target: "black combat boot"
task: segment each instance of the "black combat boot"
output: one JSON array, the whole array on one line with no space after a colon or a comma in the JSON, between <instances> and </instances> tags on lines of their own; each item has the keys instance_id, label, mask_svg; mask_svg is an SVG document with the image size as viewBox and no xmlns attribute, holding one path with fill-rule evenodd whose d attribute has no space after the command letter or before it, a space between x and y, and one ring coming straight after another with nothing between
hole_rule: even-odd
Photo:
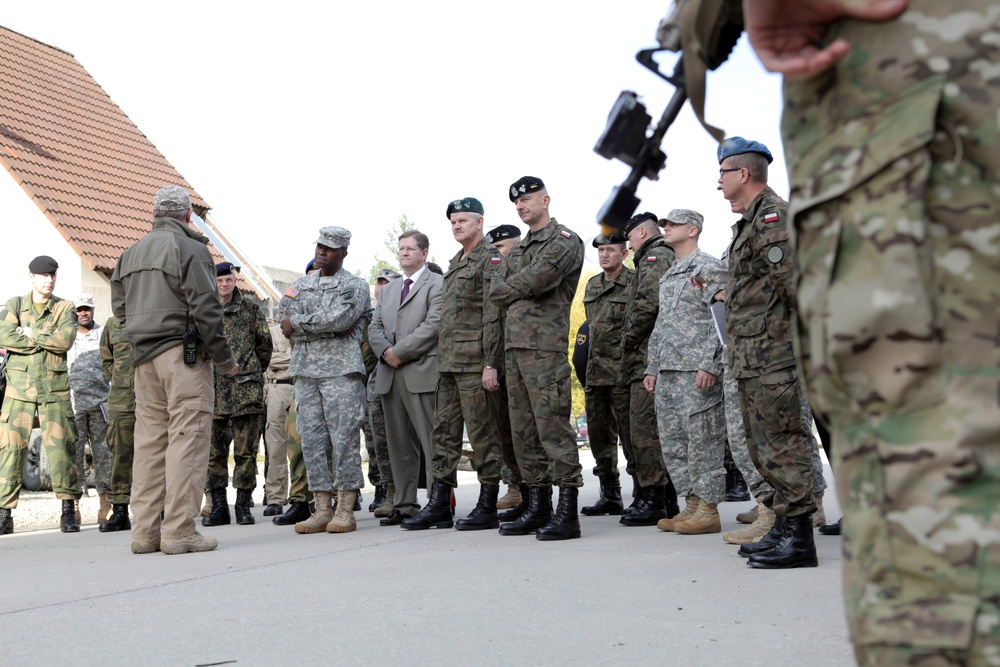
<instances>
[{"instance_id":1,"label":"black combat boot","mask_svg":"<svg viewBox=\"0 0 1000 667\"><path fill-rule=\"evenodd\" d=\"M499 527L499 521L496 506L499 494L499 485L481 485L479 498L476 506L468 516L457 521L455 527L458 531L494 529Z\"/></svg>"},{"instance_id":2,"label":"black combat boot","mask_svg":"<svg viewBox=\"0 0 1000 667\"><path fill-rule=\"evenodd\" d=\"M226 488L210 489L210 493L212 502L212 509L210 514L202 519L203 526L209 526L230 525L231 521L231 517L226 494Z\"/></svg>"},{"instance_id":3,"label":"black combat boot","mask_svg":"<svg viewBox=\"0 0 1000 667\"><path fill-rule=\"evenodd\" d=\"M627 516L635 512L641 511L646 502L647 487L638 486L633 476L633 501L628 507L624 509L624 515Z\"/></svg>"},{"instance_id":4,"label":"black combat boot","mask_svg":"<svg viewBox=\"0 0 1000 667\"><path fill-rule=\"evenodd\" d=\"M60 528L61 532L68 533L80 532L80 526L75 517L75 504L73 500L63 500L61 507Z\"/></svg>"},{"instance_id":5,"label":"black combat boot","mask_svg":"<svg viewBox=\"0 0 1000 667\"><path fill-rule=\"evenodd\" d=\"M237 499L234 507L237 525L251 525L255 524L255 519L250 510L253 506L252 501L252 489L237 489ZM214 497L213 499L213 511L214 509Z\"/></svg>"},{"instance_id":6,"label":"black combat boot","mask_svg":"<svg viewBox=\"0 0 1000 667\"><path fill-rule=\"evenodd\" d=\"M536 532L536 539L543 541L568 540L581 537L581 530L577 512L579 487L561 487L557 507L551 521Z\"/></svg>"},{"instance_id":7,"label":"black combat boot","mask_svg":"<svg viewBox=\"0 0 1000 667\"><path fill-rule=\"evenodd\" d=\"M114 532L126 530L130 530L131 526L128 511L128 503L114 503L112 506L112 513L108 519L99 525L99 532Z\"/></svg>"},{"instance_id":8,"label":"black combat boot","mask_svg":"<svg viewBox=\"0 0 1000 667\"><path fill-rule=\"evenodd\" d=\"M783 529L781 534L770 549L757 551L749 556L749 565L754 568L767 569L786 569L802 567L818 567L818 562L814 539L812 520L812 513L791 517L785 517Z\"/></svg>"},{"instance_id":9,"label":"black combat boot","mask_svg":"<svg viewBox=\"0 0 1000 667\"><path fill-rule=\"evenodd\" d=\"M353 507L353 511L357 512L362 510L362 505L363 499L361 489L357 489L355 493L355 501Z\"/></svg>"},{"instance_id":10,"label":"black combat boot","mask_svg":"<svg viewBox=\"0 0 1000 667\"><path fill-rule=\"evenodd\" d=\"M308 503L304 502L298 502L292 501L285 513L273 518L272 522L277 525L291 525L308 519L312 513L309 508Z\"/></svg>"},{"instance_id":11,"label":"black combat boot","mask_svg":"<svg viewBox=\"0 0 1000 667\"><path fill-rule=\"evenodd\" d=\"M673 518L679 514L680 512L676 490L671 480L668 478L666 485L664 487L664 508L667 514L667 518Z\"/></svg>"},{"instance_id":12,"label":"black combat boot","mask_svg":"<svg viewBox=\"0 0 1000 667\"><path fill-rule=\"evenodd\" d=\"M552 518L552 487L547 485L542 487L528 487L528 507L520 517L513 522L500 524L499 535L527 535L535 532L549 523Z\"/></svg>"},{"instance_id":13,"label":"black combat boot","mask_svg":"<svg viewBox=\"0 0 1000 667\"><path fill-rule=\"evenodd\" d=\"M373 499L368 508L368 512L373 512L384 504L386 497L386 487L382 484L376 485L376 487Z\"/></svg>"},{"instance_id":14,"label":"black combat boot","mask_svg":"<svg viewBox=\"0 0 1000 667\"><path fill-rule=\"evenodd\" d=\"M425 530L431 528L452 528L454 524L451 512L450 502L452 493L452 487L444 482L435 481L432 485L430 498L428 502L416 515L403 519L400 524L401 528L408 530Z\"/></svg>"},{"instance_id":15,"label":"black combat boot","mask_svg":"<svg viewBox=\"0 0 1000 667\"><path fill-rule=\"evenodd\" d=\"M11 511L9 508L0 508L0 535L11 534L13 531L14 524Z\"/></svg>"},{"instance_id":16,"label":"black combat boot","mask_svg":"<svg viewBox=\"0 0 1000 667\"><path fill-rule=\"evenodd\" d=\"M583 515L591 516L614 515L619 515L623 514L624 509L621 491L621 487L619 481L609 476L605 477L601 477L600 492L600 497L594 505L582 507L580 511Z\"/></svg>"},{"instance_id":17,"label":"black combat boot","mask_svg":"<svg viewBox=\"0 0 1000 667\"><path fill-rule=\"evenodd\" d=\"M499 514L498 519L502 522L513 522L520 518L527 509L529 504L529 496L530 490L527 484L522 483L518 485L521 496L521 502L516 506Z\"/></svg>"},{"instance_id":18,"label":"black combat boot","mask_svg":"<svg viewBox=\"0 0 1000 667\"><path fill-rule=\"evenodd\" d=\"M665 487L661 485L649 487L643 487L640 491L643 497L641 501L633 511L624 513L620 520L620 524L628 526L655 526L660 519L668 518L665 506Z\"/></svg>"},{"instance_id":19,"label":"black combat boot","mask_svg":"<svg viewBox=\"0 0 1000 667\"><path fill-rule=\"evenodd\" d=\"M725 498L726 502L743 502L751 499L748 487L740 471L735 466L726 468L726 493Z\"/></svg>"},{"instance_id":20,"label":"black combat boot","mask_svg":"<svg viewBox=\"0 0 1000 667\"><path fill-rule=\"evenodd\" d=\"M783 533L785 517L777 515L773 525L769 532L756 543L749 543L741 545L738 553L741 557L748 558L755 553L769 549L776 543Z\"/></svg>"}]
</instances>

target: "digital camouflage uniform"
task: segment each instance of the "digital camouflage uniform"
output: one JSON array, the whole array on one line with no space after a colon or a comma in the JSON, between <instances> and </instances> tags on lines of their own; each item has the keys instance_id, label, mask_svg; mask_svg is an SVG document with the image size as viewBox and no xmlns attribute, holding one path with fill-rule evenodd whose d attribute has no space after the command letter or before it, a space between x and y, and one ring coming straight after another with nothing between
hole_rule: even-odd
<instances>
[{"instance_id":1,"label":"digital camouflage uniform","mask_svg":"<svg viewBox=\"0 0 1000 667\"><path fill-rule=\"evenodd\" d=\"M849 623L858 661L863 664L1000 665L1000 335L1000 158L997 111L1000 100L1000 8L995 2L909 0L907 12L889 22L843 21L833 31L853 48L833 69L804 84L785 84L786 106L782 129L790 172L793 225L797 240L800 353L813 408L828 419L833 429L836 481L843 510L844 585Z\"/></svg>"},{"instance_id":2,"label":"digital camouflage uniform","mask_svg":"<svg viewBox=\"0 0 1000 667\"><path fill-rule=\"evenodd\" d=\"M635 463L635 475L639 486L647 488L665 486L668 478L659 439L654 397L646 390L642 383L647 364L648 341L654 327L658 312L659 280L674 260L674 251L665 244L662 234L655 234L634 252L634 271L629 284L625 318L621 336L622 364L618 380L619 386L628 388L630 395L630 443Z\"/></svg>"},{"instance_id":3,"label":"digital camouflage uniform","mask_svg":"<svg viewBox=\"0 0 1000 667\"><path fill-rule=\"evenodd\" d=\"M624 265L618 275L610 281L605 280L603 271L588 280L583 300L589 327L589 340L585 380L585 400L589 441L601 478L613 481L619 480L618 461L618 435L629 432L629 389L617 385L622 356L620 341L626 306L628 284L633 271Z\"/></svg>"},{"instance_id":4,"label":"digital camouflage uniform","mask_svg":"<svg viewBox=\"0 0 1000 667\"><path fill-rule=\"evenodd\" d=\"M107 497L112 504L126 504L130 502L134 453L135 406L134 379L134 352L125 324L112 315L103 327L100 343L100 354L104 372L111 380L107 401L108 419L107 441L113 459L111 468L110 487Z\"/></svg>"},{"instance_id":5,"label":"digital camouflage uniform","mask_svg":"<svg viewBox=\"0 0 1000 667\"><path fill-rule=\"evenodd\" d=\"M729 366L738 383L749 453L758 470L775 491L761 500L778 515L792 517L814 513L812 461L802 422L799 380L796 372L792 322L794 311L793 258L785 221L787 205L771 188L765 187L749 205L741 218L733 227L733 238L727 253L729 273L726 289L726 335Z\"/></svg>"},{"instance_id":6,"label":"digital camouflage uniform","mask_svg":"<svg viewBox=\"0 0 1000 667\"><path fill-rule=\"evenodd\" d=\"M92 329L82 334L78 332L73 345L67 354L67 362L77 438L76 451L76 462L81 490L87 491L85 452L87 442L91 447L94 469L94 485L99 494L110 490L112 458L107 441L108 422L100 406L108 401L109 379L103 368L100 355L100 344L103 328L95 322Z\"/></svg>"},{"instance_id":7,"label":"digital camouflage uniform","mask_svg":"<svg viewBox=\"0 0 1000 667\"><path fill-rule=\"evenodd\" d=\"M571 422L571 370L568 358L570 310L582 267L584 245L576 234L553 219L537 233L530 231L503 261L500 275L494 276L489 297L506 311L504 339L506 376L513 444L520 471L528 486L539 487L555 484L561 487L580 487L583 483L575 434Z\"/></svg>"},{"instance_id":8,"label":"digital camouflage uniform","mask_svg":"<svg viewBox=\"0 0 1000 667\"><path fill-rule=\"evenodd\" d=\"M298 279L282 298L281 308L290 312L292 351L291 373L296 379L296 425L300 433L310 492L352 491L364 487L360 451L360 429L366 415L365 368L360 347L366 314L370 308L369 286L365 281L343 269L326 278L318 273Z\"/></svg>"},{"instance_id":9,"label":"digital camouflage uniform","mask_svg":"<svg viewBox=\"0 0 1000 667\"><path fill-rule=\"evenodd\" d=\"M6 368L8 380L0 416L0 508L16 508L22 484L23 464L36 414L49 462L54 493L59 500L74 500L81 496L75 462L75 433L67 365L67 354L77 335L77 321L74 303L52 295L39 312L30 293L22 298L19 324L16 298L9 299L0 315L0 346L10 355ZM32 328L31 338L16 332L18 326Z\"/></svg>"},{"instance_id":10,"label":"digital camouflage uniform","mask_svg":"<svg viewBox=\"0 0 1000 667\"><path fill-rule=\"evenodd\" d=\"M711 301L720 285L708 285L702 290L689 283L692 276L717 274L720 261L697 248L685 257L678 259L664 272L659 284L659 310L648 345L648 365L644 373L656 378L655 400L660 442L666 466L679 496L694 496L717 505L725 499L724 441L725 421L722 381L722 347L717 335L710 307ZM707 389L698 389L695 384L698 370L710 373L720 380Z\"/></svg>"},{"instance_id":11,"label":"digital camouflage uniform","mask_svg":"<svg viewBox=\"0 0 1000 667\"><path fill-rule=\"evenodd\" d=\"M228 471L229 443L233 444L234 469L232 482L235 489L255 489L257 472L256 457L260 435L261 417L265 412L263 397L263 376L272 355L272 342L266 321L258 305L249 299L245 299L238 288L234 288L230 302L224 305L224 330L226 339L236 358L240 371L234 376L215 371L215 404L212 426L212 446L206 483L207 490L225 488L229 482Z\"/></svg>"}]
</instances>

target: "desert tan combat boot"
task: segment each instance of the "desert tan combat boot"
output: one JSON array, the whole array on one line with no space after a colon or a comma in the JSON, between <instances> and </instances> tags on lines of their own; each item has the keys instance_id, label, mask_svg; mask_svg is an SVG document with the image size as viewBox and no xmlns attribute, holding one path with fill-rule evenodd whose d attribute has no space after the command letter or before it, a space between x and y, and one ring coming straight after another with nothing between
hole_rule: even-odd
<instances>
[{"instance_id":1,"label":"desert tan combat boot","mask_svg":"<svg viewBox=\"0 0 1000 667\"><path fill-rule=\"evenodd\" d=\"M352 532L356 530L356 522L353 508L356 495L356 491L347 491L339 490L337 493L337 509L332 520L326 525L326 531L330 533L341 533Z\"/></svg>"},{"instance_id":2,"label":"desert tan combat boot","mask_svg":"<svg viewBox=\"0 0 1000 667\"><path fill-rule=\"evenodd\" d=\"M205 517L209 516L212 511L212 502L210 493L207 491L205 491L205 495L204 504L200 514L200 516Z\"/></svg>"},{"instance_id":3,"label":"desert tan combat boot","mask_svg":"<svg viewBox=\"0 0 1000 667\"><path fill-rule=\"evenodd\" d=\"M212 551L217 548L218 544L217 538L210 536L204 536L196 531L184 537L172 540L161 539L159 544L161 552L168 555L175 555L187 553ZM134 548L132 553L137 553Z\"/></svg>"},{"instance_id":4,"label":"desert tan combat boot","mask_svg":"<svg viewBox=\"0 0 1000 667\"><path fill-rule=\"evenodd\" d=\"M295 524L295 532L302 534L307 534L325 532L334 515L332 508L332 492L318 491L314 493L315 512L306 520ZM350 504L353 509L353 497Z\"/></svg>"},{"instance_id":5,"label":"desert tan combat boot","mask_svg":"<svg viewBox=\"0 0 1000 667\"><path fill-rule=\"evenodd\" d=\"M699 498L697 510L692 516L685 520L672 524L673 531L680 534L693 535L715 533L721 532L721 522L716 503L711 503Z\"/></svg>"},{"instance_id":6,"label":"desert tan combat boot","mask_svg":"<svg viewBox=\"0 0 1000 667\"><path fill-rule=\"evenodd\" d=\"M827 523L827 520L823 504L823 496L819 495L814 497L817 508L813 515L813 519L812 521L813 527L817 528Z\"/></svg>"},{"instance_id":7,"label":"desert tan combat boot","mask_svg":"<svg viewBox=\"0 0 1000 667\"><path fill-rule=\"evenodd\" d=\"M686 496L686 504L684 510L672 518L668 518L660 519L656 524L658 529L665 532L672 532L676 523L689 519L697 512L700 501L701 502L700 498L694 495Z\"/></svg>"},{"instance_id":8,"label":"desert tan combat boot","mask_svg":"<svg viewBox=\"0 0 1000 667\"><path fill-rule=\"evenodd\" d=\"M83 523L82 522L80 506L80 498L73 500L74 506L74 517L78 525Z\"/></svg>"},{"instance_id":9,"label":"desert tan combat boot","mask_svg":"<svg viewBox=\"0 0 1000 667\"><path fill-rule=\"evenodd\" d=\"M758 504L756 509L757 519L749 526L740 530L727 532L723 534L723 539L730 544L739 544L756 543L765 535L769 532L775 521L775 515L772 510L768 508L758 499Z\"/></svg>"},{"instance_id":10,"label":"desert tan combat boot","mask_svg":"<svg viewBox=\"0 0 1000 667\"><path fill-rule=\"evenodd\" d=\"M395 508L394 503L394 494L395 490L393 484L388 484L386 490L386 497L384 503L374 511L373 516L380 518L384 518L389 516Z\"/></svg>"},{"instance_id":11,"label":"desert tan combat boot","mask_svg":"<svg viewBox=\"0 0 1000 667\"><path fill-rule=\"evenodd\" d=\"M100 507L99 505L98 517L97 521L99 524L107 522L112 509L112 505L108 500L106 491L99 494Z\"/></svg>"},{"instance_id":12,"label":"desert tan combat boot","mask_svg":"<svg viewBox=\"0 0 1000 667\"><path fill-rule=\"evenodd\" d=\"M759 504L749 510L737 514L737 521L746 524L752 524L758 519L758 510Z\"/></svg>"},{"instance_id":13,"label":"desert tan combat boot","mask_svg":"<svg viewBox=\"0 0 1000 667\"><path fill-rule=\"evenodd\" d=\"M522 497L518 485L514 484L509 484L505 495L498 500L496 505L497 509L507 509L516 507L522 503Z\"/></svg>"}]
</instances>

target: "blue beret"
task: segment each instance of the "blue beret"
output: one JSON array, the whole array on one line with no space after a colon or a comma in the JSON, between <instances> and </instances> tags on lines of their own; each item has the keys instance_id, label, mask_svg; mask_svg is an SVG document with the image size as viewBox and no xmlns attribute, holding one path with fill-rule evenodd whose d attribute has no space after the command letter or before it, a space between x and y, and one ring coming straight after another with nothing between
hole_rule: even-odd
<instances>
[{"instance_id":1,"label":"blue beret","mask_svg":"<svg viewBox=\"0 0 1000 667\"><path fill-rule=\"evenodd\" d=\"M484 215L484 210L483 206L479 200L471 197L467 197L462 199L453 201L448 205L446 212L446 216L450 221L450 216L456 212L469 212L480 215Z\"/></svg>"},{"instance_id":2,"label":"blue beret","mask_svg":"<svg viewBox=\"0 0 1000 667\"><path fill-rule=\"evenodd\" d=\"M315 266L315 258L311 259L310 259L306 266L305 271L306 274L309 274L309 272L314 270L318 267Z\"/></svg>"},{"instance_id":3,"label":"blue beret","mask_svg":"<svg viewBox=\"0 0 1000 667\"><path fill-rule=\"evenodd\" d=\"M231 275L234 270L238 272L241 268L229 262L222 262L216 265L216 275L219 276Z\"/></svg>"},{"instance_id":4,"label":"blue beret","mask_svg":"<svg viewBox=\"0 0 1000 667\"><path fill-rule=\"evenodd\" d=\"M773 157L767 147L761 143L756 141L750 141L738 136L725 139L718 147L718 159L720 164L727 158L736 155L748 153L758 153L762 155L766 158L768 163L772 163Z\"/></svg>"}]
</instances>

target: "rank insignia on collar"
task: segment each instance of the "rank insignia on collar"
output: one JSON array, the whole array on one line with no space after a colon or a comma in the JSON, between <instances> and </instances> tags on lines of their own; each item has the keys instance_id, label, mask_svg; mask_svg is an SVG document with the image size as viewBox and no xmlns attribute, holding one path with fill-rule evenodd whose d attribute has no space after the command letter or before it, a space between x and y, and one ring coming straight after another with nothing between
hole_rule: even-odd
<instances>
[{"instance_id":1,"label":"rank insignia on collar","mask_svg":"<svg viewBox=\"0 0 1000 667\"><path fill-rule=\"evenodd\" d=\"M283 294L291 298L295 298L298 296L299 292L296 288L290 288Z\"/></svg>"},{"instance_id":2,"label":"rank insignia on collar","mask_svg":"<svg viewBox=\"0 0 1000 667\"><path fill-rule=\"evenodd\" d=\"M778 220L778 216L779 217L777 213L769 213L764 216L764 221L768 223L774 222Z\"/></svg>"},{"instance_id":3,"label":"rank insignia on collar","mask_svg":"<svg viewBox=\"0 0 1000 667\"><path fill-rule=\"evenodd\" d=\"M571 233L565 230L560 230L559 234L566 238L571 238Z\"/></svg>"}]
</instances>

